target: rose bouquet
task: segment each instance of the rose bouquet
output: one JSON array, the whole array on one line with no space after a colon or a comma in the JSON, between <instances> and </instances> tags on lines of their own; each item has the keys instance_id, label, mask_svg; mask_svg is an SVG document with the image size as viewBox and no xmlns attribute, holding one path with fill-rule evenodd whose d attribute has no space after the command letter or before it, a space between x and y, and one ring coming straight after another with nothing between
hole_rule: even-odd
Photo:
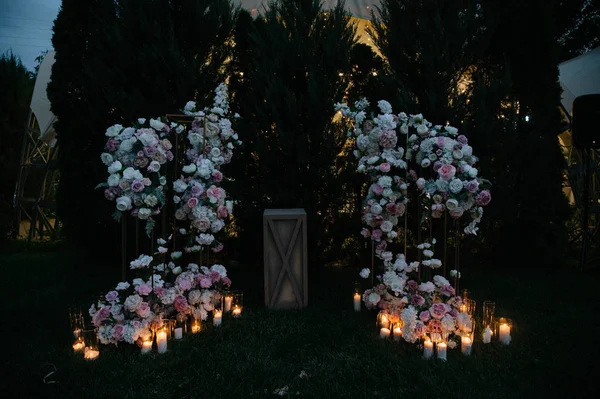
<instances>
[{"instance_id":1,"label":"rose bouquet","mask_svg":"<svg viewBox=\"0 0 600 399\"><path fill-rule=\"evenodd\" d=\"M168 241L159 238L159 247L154 256L142 255L130 263L130 269L140 275L131 282L121 282L112 290L106 293L98 302L90 307L89 312L93 324L97 329L98 340L103 344L136 343L140 346L142 341L150 338L153 330L161 326L164 319L172 318L185 319L191 316L198 320L206 320L209 312L221 303L222 292L231 285L231 281L227 276L226 268L221 265L214 265L209 268L191 263L184 269L175 263L182 257L182 252L173 252L169 254L167 248L162 246Z\"/></svg>"},{"instance_id":2,"label":"rose bouquet","mask_svg":"<svg viewBox=\"0 0 600 399\"><path fill-rule=\"evenodd\" d=\"M104 193L107 199L116 203L116 210L113 216L118 220L124 213L128 212L133 216L146 221L146 231L149 236L154 224L153 216L159 213L165 202L165 191L167 180L163 172L166 164L173 160L172 145L168 137L173 127L177 133L183 131L183 127L174 123L169 124L157 119L147 119L139 118L135 127L129 127L125 128L121 125L113 125L107 129L106 134L108 138L105 148L106 152L101 154L101 160L107 167L109 175L106 182L100 184L96 187L105 188Z\"/></svg>"},{"instance_id":3,"label":"rose bouquet","mask_svg":"<svg viewBox=\"0 0 600 399\"><path fill-rule=\"evenodd\" d=\"M412 343L425 336L435 341L441 339L448 342L449 346L455 347L455 338L472 330L472 322L467 312L458 312L462 301L460 297L455 296L455 291L449 281L440 275L435 275L431 281L419 283L416 275L420 267L426 267L434 271L441 266L442 262L434 257L432 244L426 242L418 245L423 260L407 263L404 254L400 254L395 257L388 251L378 251L377 256L384 262L385 272L377 277L379 284L372 288L365 291L363 295L363 301L368 309L377 309L389 315L389 319L401 322L402 328L402 336L405 341ZM362 278L368 277L368 269L364 269L361 273Z\"/></svg>"},{"instance_id":4,"label":"rose bouquet","mask_svg":"<svg viewBox=\"0 0 600 399\"><path fill-rule=\"evenodd\" d=\"M225 178L220 170L221 166L230 163L233 155L233 149L242 144L232 127L231 119L238 119L239 115L230 115L226 84L221 83L216 89L213 107L198 110L195 102L191 101L187 103L183 111L186 115L196 115L187 136L189 147L185 154L188 164L183 167L181 177L175 181L173 186L175 193L173 200L178 206L175 216L177 220L190 222L190 231L197 234L188 245L197 244L203 246L210 246L214 252L219 252L223 248L221 243L216 240L214 235L224 228L226 219L233 213L233 202L227 198L227 193L220 185Z\"/></svg>"},{"instance_id":5,"label":"rose bouquet","mask_svg":"<svg viewBox=\"0 0 600 399\"><path fill-rule=\"evenodd\" d=\"M404 149L398 142L398 122L405 118L403 114L397 115L392 113L392 107L387 101L381 100L378 104L380 113L367 118L369 102L364 98L354 104L355 110L351 110L347 104L336 104L336 110L340 111L344 116L352 120L353 130L349 132L349 136L355 141L356 147L354 153L358 160L357 171L368 175L371 183L365 201L362 214L362 218L367 227L362 228L361 233L365 238L369 237L378 244L377 249L382 250L386 249L388 242L392 242L398 235L394 229L398 223L399 217L403 216L406 209L408 183L399 175L409 176L406 172L407 164L403 159Z\"/></svg>"},{"instance_id":6,"label":"rose bouquet","mask_svg":"<svg viewBox=\"0 0 600 399\"><path fill-rule=\"evenodd\" d=\"M410 161L414 160L419 166L425 169L432 169L433 177L426 179L422 177L417 180L417 188L423 195L423 203L426 213L433 218L440 218L446 210L452 219L458 219L468 217L469 224L463 229L466 234L476 234L478 229L477 225L481 220L483 213L483 207L489 204L491 197L489 189L491 185L489 181L478 177L478 170L474 167L478 159L473 153L472 147L468 145L468 139L463 135L458 135L458 130L450 126L434 126L420 115L410 115L407 126L416 128L417 134L412 134L408 139L409 146L406 152L406 159Z\"/></svg>"}]
</instances>

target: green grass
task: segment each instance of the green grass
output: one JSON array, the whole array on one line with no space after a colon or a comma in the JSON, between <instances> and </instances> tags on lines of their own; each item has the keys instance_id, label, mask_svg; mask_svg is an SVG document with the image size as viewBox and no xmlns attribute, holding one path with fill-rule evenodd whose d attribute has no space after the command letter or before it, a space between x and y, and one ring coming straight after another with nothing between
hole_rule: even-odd
<instances>
[{"instance_id":1,"label":"green grass","mask_svg":"<svg viewBox=\"0 0 600 399\"><path fill-rule=\"evenodd\" d=\"M380 340L375 325L375 312L352 310L352 283L358 271L345 268L329 268L311 274L309 308L299 311L268 311L262 304L262 275L257 267L236 267L229 270L235 285L245 292L244 316L236 320L226 319L220 328L209 327L200 334L170 343L167 354L141 355L138 349L129 347L103 351L97 361L89 362L72 352L68 318L68 306L77 303L87 306L102 292L118 282L118 271L97 263L84 263L69 249L45 247L40 250L26 252L14 251L0 255L0 269L5 287L0 292L0 300L4 307L2 329L2 388L3 397L120 398L229 398L274 397L273 391L288 386L288 395L309 398L367 398L541 398L591 395L600 392L595 376L600 332L599 274L595 273L582 274L574 270L550 271L542 270L464 268L463 287L470 289L478 303L479 313L483 299L496 300L497 314L511 317L515 323L511 346L475 342L472 357L463 357L458 349L449 351L447 362L421 359L420 352L408 344ZM53 364L59 371L51 377L59 384L42 384L42 378L50 369Z\"/></svg>"}]
</instances>

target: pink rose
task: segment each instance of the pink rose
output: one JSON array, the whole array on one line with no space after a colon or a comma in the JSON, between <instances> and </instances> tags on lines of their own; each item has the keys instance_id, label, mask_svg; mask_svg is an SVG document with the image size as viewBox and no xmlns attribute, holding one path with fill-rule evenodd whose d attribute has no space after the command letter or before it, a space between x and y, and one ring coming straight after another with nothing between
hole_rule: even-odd
<instances>
[{"instance_id":1,"label":"pink rose","mask_svg":"<svg viewBox=\"0 0 600 399\"><path fill-rule=\"evenodd\" d=\"M433 165L433 168L434 172L438 172L439 168L440 169L443 164L439 161L435 161Z\"/></svg>"},{"instance_id":2,"label":"pink rose","mask_svg":"<svg viewBox=\"0 0 600 399\"><path fill-rule=\"evenodd\" d=\"M449 164L444 164L439 168L438 173L440 177L444 180L448 181L452 179L455 175L456 171L456 169L453 165Z\"/></svg>"},{"instance_id":3,"label":"pink rose","mask_svg":"<svg viewBox=\"0 0 600 399\"><path fill-rule=\"evenodd\" d=\"M163 139L161 142L161 144L165 150L170 150L172 147L172 143L167 139Z\"/></svg>"},{"instance_id":4,"label":"pink rose","mask_svg":"<svg viewBox=\"0 0 600 399\"><path fill-rule=\"evenodd\" d=\"M112 334L114 339L118 341L122 341L124 337L124 329L123 325L119 324L118 324L113 327L113 329Z\"/></svg>"},{"instance_id":5,"label":"pink rose","mask_svg":"<svg viewBox=\"0 0 600 399\"><path fill-rule=\"evenodd\" d=\"M203 217L193 222L195 228L201 232L204 232L210 228L211 226L210 220L206 217Z\"/></svg>"},{"instance_id":6,"label":"pink rose","mask_svg":"<svg viewBox=\"0 0 600 399\"><path fill-rule=\"evenodd\" d=\"M372 239L378 242L380 241L383 233L382 232L380 229L374 229L372 233Z\"/></svg>"},{"instance_id":7,"label":"pink rose","mask_svg":"<svg viewBox=\"0 0 600 399\"><path fill-rule=\"evenodd\" d=\"M419 319L424 322L427 322L431 317L430 312L428 311L421 311L419 315Z\"/></svg>"},{"instance_id":8,"label":"pink rose","mask_svg":"<svg viewBox=\"0 0 600 399\"><path fill-rule=\"evenodd\" d=\"M427 324L427 328L429 332L436 333L441 333L442 331L442 325L440 320L435 319L431 319Z\"/></svg>"},{"instance_id":9,"label":"pink rose","mask_svg":"<svg viewBox=\"0 0 600 399\"><path fill-rule=\"evenodd\" d=\"M418 289L418 283L416 281L412 280L411 280L406 283L411 291L414 291Z\"/></svg>"},{"instance_id":10,"label":"pink rose","mask_svg":"<svg viewBox=\"0 0 600 399\"><path fill-rule=\"evenodd\" d=\"M231 285L231 281L228 277L225 277L221 278L221 280L226 286L230 286Z\"/></svg>"},{"instance_id":11,"label":"pink rose","mask_svg":"<svg viewBox=\"0 0 600 399\"><path fill-rule=\"evenodd\" d=\"M213 185L207 191L207 195L211 202L215 203L224 196L224 190L220 188Z\"/></svg>"},{"instance_id":12,"label":"pink rose","mask_svg":"<svg viewBox=\"0 0 600 399\"><path fill-rule=\"evenodd\" d=\"M455 294L455 290L454 289L451 285L447 284L439 288L442 295L449 297L453 296Z\"/></svg>"},{"instance_id":13,"label":"pink rose","mask_svg":"<svg viewBox=\"0 0 600 399\"><path fill-rule=\"evenodd\" d=\"M423 322L419 320L420 321L417 321L414 332L415 336L420 337L424 335L426 331L426 330L425 326Z\"/></svg>"},{"instance_id":14,"label":"pink rose","mask_svg":"<svg viewBox=\"0 0 600 399\"><path fill-rule=\"evenodd\" d=\"M491 195L489 191L487 190L482 190L477 196L475 200L477 205L481 206L485 206L489 204L491 200Z\"/></svg>"},{"instance_id":15,"label":"pink rose","mask_svg":"<svg viewBox=\"0 0 600 399\"><path fill-rule=\"evenodd\" d=\"M468 140L466 136L462 135L460 135L457 137L457 141L462 145L464 145L468 144Z\"/></svg>"},{"instance_id":16,"label":"pink rose","mask_svg":"<svg viewBox=\"0 0 600 399\"><path fill-rule=\"evenodd\" d=\"M209 274L209 276L213 283L216 282L218 282L220 279L221 278L219 273L216 271L211 271Z\"/></svg>"},{"instance_id":17,"label":"pink rose","mask_svg":"<svg viewBox=\"0 0 600 399\"><path fill-rule=\"evenodd\" d=\"M212 173L212 175L213 181L217 183L222 181L223 177L223 175L220 171L216 170Z\"/></svg>"},{"instance_id":18,"label":"pink rose","mask_svg":"<svg viewBox=\"0 0 600 399\"><path fill-rule=\"evenodd\" d=\"M145 187L141 179L138 179L134 180L131 186L131 188L134 192L138 192L138 193L144 190Z\"/></svg>"},{"instance_id":19,"label":"pink rose","mask_svg":"<svg viewBox=\"0 0 600 399\"><path fill-rule=\"evenodd\" d=\"M373 184L371 187L372 190L374 194L378 195L382 195L384 188L377 184Z\"/></svg>"},{"instance_id":20,"label":"pink rose","mask_svg":"<svg viewBox=\"0 0 600 399\"><path fill-rule=\"evenodd\" d=\"M425 300L421 295L415 294L410 299L410 303L414 306L422 306L425 302Z\"/></svg>"},{"instance_id":21,"label":"pink rose","mask_svg":"<svg viewBox=\"0 0 600 399\"><path fill-rule=\"evenodd\" d=\"M226 218L228 215L228 211L226 207L222 205L220 205L217 210L217 216L222 219Z\"/></svg>"},{"instance_id":22,"label":"pink rose","mask_svg":"<svg viewBox=\"0 0 600 399\"><path fill-rule=\"evenodd\" d=\"M117 150L118 148L118 143L116 139L112 138L110 138L107 142L106 146L109 151L113 152Z\"/></svg>"},{"instance_id":23,"label":"pink rose","mask_svg":"<svg viewBox=\"0 0 600 399\"><path fill-rule=\"evenodd\" d=\"M212 280L206 276L200 280L200 284L202 288L208 288L212 286Z\"/></svg>"},{"instance_id":24,"label":"pink rose","mask_svg":"<svg viewBox=\"0 0 600 399\"><path fill-rule=\"evenodd\" d=\"M379 250L385 250L387 247L387 241L384 240L382 241L377 245L376 249Z\"/></svg>"},{"instance_id":25,"label":"pink rose","mask_svg":"<svg viewBox=\"0 0 600 399\"><path fill-rule=\"evenodd\" d=\"M140 295L145 296L151 293L152 291L152 287L149 285L144 283L137 286L135 289Z\"/></svg>"},{"instance_id":26,"label":"pink rose","mask_svg":"<svg viewBox=\"0 0 600 399\"><path fill-rule=\"evenodd\" d=\"M119 299L117 298L119 297L118 292L113 290L114 291L110 291L105 295L105 299L110 302L114 302Z\"/></svg>"},{"instance_id":27,"label":"pink rose","mask_svg":"<svg viewBox=\"0 0 600 399\"><path fill-rule=\"evenodd\" d=\"M477 192L479 185L478 181L476 180L473 180L466 182L464 185L465 190L471 193L473 193Z\"/></svg>"},{"instance_id":28,"label":"pink rose","mask_svg":"<svg viewBox=\"0 0 600 399\"><path fill-rule=\"evenodd\" d=\"M361 235L365 238L367 238L371 236L371 234L370 230L366 228L362 228L361 233Z\"/></svg>"},{"instance_id":29,"label":"pink rose","mask_svg":"<svg viewBox=\"0 0 600 399\"><path fill-rule=\"evenodd\" d=\"M178 313L186 313L189 308L186 298L180 295L179 295L175 298L174 302L174 306Z\"/></svg>"},{"instance_id":30,"label":"pink rose","mask_svg":"<svg viewBox=\"0 0 600 399\"><path fill-rule=\"evenodd\" d=\"M191 209L196 207L198 205L199 201L197 198L193 197L190 197L187 202L187 206Z\"/></svg>"},{"instance_id":31,"label":"pink rose","mask_svg":"<svg viewBox=\"0 0 600 399\"><path fill-rule=\"evenodd\" d=\"M386 162L379 165L379 170L384 173L388 173L389 172L391 168L390 164Z\"/></svg>"},{"instance_id":32,"label":"pink rose","mask_svg":"<svg viewBox=\"0 0 600 399\"><path fill-rule=\"evenodd\" d=\"M211 249L213 253L217 253L222 251L224 248L225 247L221 244L219 244L217 245L212 248Z\"/></svg>"},{"instance_id":33,"label":"pink rose","mask_svg":"<svg viewBox=\"0 0 600 399\"><path fill-rule=\"evenodd\" d=\"M438 303L434 303L430 308L429 311L432 317L439 320L443 318L446 312L446 305L440 302L436 302Z\"/></svg>"},{"instance_id":34,"label":"pink rose","mask_svg":"<svg viewBox=\"0 0 600 399\"><path fill-rule=\"evenodd\" d=\"M149 316L150 314L150 307L148 303L146 302L141 302L141 303L138 309L137 308L137 313L140 317L145 318Z\"/></svg>"},{"instance_id":35,"label":"pink rose","mask_svg":"<svg viewBox=\"0 0 600 399\"><path fill-rule=\"evenodd\" d=\"M422 191L425 185L425 179L423 178L419 178L416 182L417 188Z\"/></svg>"},{"instance_id":36,"label":"pink rose","mask_svg":"<svg viewBox=\"0 0 600 399\"><path fill-rule=\"evenodd\" d=\"M156 287L154 288L154 292L158 297L162 297L164 295L165 291L165 289L161 287Z\"/></svg>"}]
</instances>

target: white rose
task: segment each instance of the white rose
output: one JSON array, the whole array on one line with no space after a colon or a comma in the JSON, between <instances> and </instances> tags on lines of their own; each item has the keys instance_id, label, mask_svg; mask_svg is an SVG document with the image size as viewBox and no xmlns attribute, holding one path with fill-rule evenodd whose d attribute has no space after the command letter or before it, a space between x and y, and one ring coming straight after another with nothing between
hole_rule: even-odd
<instances>
[{"instance_id":1,"label":"white rose","mask_svg":"<svg viewBox=\"0 0 600 399\"><path fill-rule=\"evenodd\" d=\"M136 129L129 127L123 130L120 135L121 140L126 140L131 139L134 135L136 131Z\"/></svg>"},{"instance_id":2,"label":"white rose","mask_svg":"<svg viewBox=\"0 0 600 399\"><path fill-rule=\"evenodd\" d=\"M184 109L184 111L189 112L193 112L193 111L196 107L196 102L194 101L188 101L185 106Z\"/></svg>"},{"instance_id":3,"label":"white rose","mask_svg":"<svg viewBox=\"0 0 600 399\"><path fill-rule=\"evenodd\" d=\"M192 164L187 165L182 168L182 171L187 174L191 174L195 172L197 168L196 169L196 165L192 163Z\"/></svg>"},{"instance_id":4,"label":"white rose","mask_svg":"<svg viewBox=\"0 0 600 399\"><path fill-rule=\"evenodd\" d=\"M427 282L419 285L418 290L419 288L419 291L430 293L435 291L435 285L431 282Z\"/></svg>"},{"instance_id":5,"label":"white rose","mask_svg":"<svg viewBox=\"0 0 600 399\"><path fill-rule=\"evenodd\" d=\"M451 198L446 201L446 208L449 210L454 210L458 208L459 204L457 200Z\"/></svg>"},{"instance_id":6,"label":"white rose","mask_svg":"<svg viewBox=\"0 0 600 399\"><path fill-rule=\"evenodd\" d=\"M131 198L127 196L122 196L116 199L116 207L118 210L123 212L132 208Z\"/></svg>"},{"instance_id":7,"label":"white rose","mask_svg":"<svg viewBox=\"0 0 600 399\"><path fill-rule=\"evenodd\" d=\"M174 275L177 275L181 273L182 272L182 268L179 266L178 266L174 268L173 269L172 271Z\"/></svg>"},{"instance_id":8,"label":"white rose","mask_svg":"<svg viewBox=\"0 0 600 399\"><path fill-rule=\"evenodd\" d=\"M151 161L147 168L148 171L153 172L157 172L160 170L161 166L159 162L157 161ZM166 183L160 183L163 185Z\"/></svg>"},{"instance_id":9,"label":"white rose","mask_svg":"<svg viewBox=\"0 0 600 399\"><path fill-rule=\"evenodd\" d=\"M424 158L421 162L421 167L426 168L427 168L431 165L431 161L427 158Z\"/></svg>"},{"instance_id":10,"label":"white rose","mask_svg":"<svg viewBox=\"0 0 600 399\"><path fill-rule=\"evenodd\" d=\"M468 157L472 156L472 147L468 145L464 145L461 150L463 155L466 157Z\"/></svg>"},{"instance_id":11,"label":"white rose","mask_svg":"<svg viewBox=\"0 0 600 399\"><path fill-rule=\"evenodd\" d=\"M369 277L370 273L370 270L368 268L364 268L359 272L360 277L365 278L365 279Z\"/></svg>"},{"instance_id":12,"label":"white rose","mask_svg":"<svg viewBox=\"0 0 600 399\"><path fill-rule=\"evenodd\" d=\"M388 198L393 195L393 190L390 188L385 188L382 193L382 196Z\"/></svg>"},{"instance_id":13,"label":"white rose","mask_svg":"<svg viewBox=\"0 0 600 399\"><path fill-rule=\"evenodd\" d=\"M121 179L120 176L120 174L111 174L108 178L107 184L108 182L109 187L114 187L118 186Z\"/></svg>"},{"instance_id":14,"label":"white rose","mask_svg":"<svg viewBox=\"0 0 600 399\"><path fill-rule=\"evenodd\" d=\"M115 290L119 291L120 290L125 290L129 288L130 286L131 285L127 282L121 282L116 286Z\"/></svg>"},{"instance_id":15,"label":"white rose","mask_svg":"<svg viewBox=\"0 0 600 399\"><path fill-rule=\"evenodd\" d=\"M138 118L137 120L140 125L142 125L146 122L146 118Z\"/></svg>"},{"instance_id":16,"label":"white rose","mask_svg":"<svg viewBox=\"0 0 600 399\"><path fill-rule=\"evenodd\" d=\"M429 130L426 125L422 124L421 124L417 126L417 133L421 136L425 135L428 131Z\"/></svg>"},{"instance_id":17,"label":"white rose","mask_svg":"<svg viewBox=\"0 0 600 399\"><path fill-rule=\"evenodd\" d=\"M128 180L142 179L143 177L139 171L131 167L127 167L123 172L123 177Z\"/></svg>"},{"instance_id":18,"label":"white rose","mask_svg":"<svg viewBox=\"0 0 600 399\"><path fill-rule=\"evenodd\" d=\"M371 213L375 215L380 215L383 209L379 204L375 204L371 206Z\"/></svg>"},{"instance_id":19,"label":"white rose","mask_svg":"<svg viewBox=\"0 0 600 399\"><path fill-rule=\"evenodd\" d=\"M445 129L450 135L455 136L457 135L458 131L458 129L454 127L450 126L445 126Z\"/></svg>"},{"instance_id":20,"label":"white rose","mask_svg":"<svg viewBox=\"0 0 600 399\"><path fill-rule=\"evenodd\" d=\"M180 179L179 179L173 182L173 188L175 192L181 193L185 191L189 185Z\"/></svg>"},{"instance_id":21,"label":"white rose","mask_svg":"<svg viewBox=\"0 0 600 399\"><path fill-rule=\"evenodd\" d=\"M368 164L371 165L377 162L378 160L379 162L380 157L378 156L374 156L370 158L367 161Z\"/></svg>"},{"instance_id":22,"label":"white rose","mask_svg":"<svg viewBox=\"0 0 600 399\"><path fill-rule=\"evenodd\" d=\"M129 152L132 150L133 146L133 142L130 140L123 140L119 146L119 151L124 152Z\"/></svg>"},{"instance_id":23,"label":"white rose","mask_svg":"<svg viewBox=\"0 0 600 399\"><path fill-rule=\"evenodd\" d=\"M450 182L449 187L450 191L455 194L460 192L463 188L463 182L459 179L454 179Z\"/></svg>"},{"instance_id":24,"label":"white rose","mask_svg":"<svg viewBox=\"0 0 600 399\"><path fill-rule=\"evenodd\" d=\"M471 168L468 173L469 177L474 178L477 176L478 172L479 171L475 168Z\"/></svg>"},{"instance_id":25,"label":"white rose","mask_svg":"<svg viewBox=\"0 0 600 399\"><path fill-rule=\"evenodd\" d=\"M111 164L113 161L113 157L111 154L107 153L102 153L101 156L101 161L107 166L111 165Z\"/></svg>"},{"instance_id":26,"label":"white rose","mask_svg":"<svg viewBox=\"0 0 600 399\"><path fill-rule=\"evenodd\" d=\"M154 129L158 131L164 130L165 124L159 120L155 119L150 119L150 126Z\"/></svg>"},{"instance_id":27,"label":"white rose","mask_svg":"<svg viewBox=\"0 0 600 399\"><path fill-rule=\"evenodd\" d=\"M138 218L142 220L146 220L147 219L151 216L152 212L150 209L146 208L140 208L138 212Z\"/></svg>"},{"instance_id":28,"label":"white rose","mask_svg":"<svg viewBox=\"0 0 600 399\"><path fill-rule=\"evenodd\" d=\"M452 153L453 157L456 159L462 159L464 154L463 153L461 150L454 150Z\"/></svg>"},{"instance_id":29,"label":"white rose","mask_svg":"<svg viewBox=\"0 0 600 399\"><path fill-rule=\"evenodd\" d=\"M188 135L188 139L191 145L192 144L194 146L199 146L203 141L203 136L197 133L191 132Z\"/></svg>"},{"instance_id":30,"label":"white rose","mask_svg":"<svg viewBox=\"0 0 600 399\"><path fill-rule=\"evenodd\" d=\"M363 173L366 169L366 168L364 164L362 164L357 168L357 172L359 173Z\"/></svg>"},{"instance_id":31,"label":"white rose","mask_svg":"<svg viewBox=\"0 0 600 399\"><path fill-rule=\"evenodd\" d=\"M178 204L181 200L182 199L178 196L176 194L173 198L173 202L176 204Z\"/></svg>"},{"instance_id":32,"label":"white rose","mask_svg":"<svg viewBox=\"0 0 600 399\"><path fill-rule=\"evenodd\" d=\"M375 305L379 302L381 298L379 294L372 292L374 293L370 293L367 298L367 301L373 305Z\"/></svg>"},{"instance_id":33,"label":"white rose","mask_svg":"<svg viewBox=\"0 0 600 399\"><path fill-rule=\"evenodd\" d=\"M141 134L139 137L139 139L144 146L156 146L158 143L158 137L153 133L146 133L148 132Z\"/></svg>"},{"instance_id":34,"label":"white rose","mask_svg":"<svg viewBox=\"0 0 600 399\"><path fill-rule=\"evenodd\" d=\"M403 134L408 134L409 130L409 128L407 124L402 124L400 128L400 133Z\"/></svg>"},{"instance_id":35,"label":"white rose","mask_svg":"<svg viewBox=\"0 0 600 399\"><path fill-rule=\"evenodd\" d=\"M380 226L380 228L384 233L388 233L392 231L393 227L393 223L390 221L385 220Z\"/></svg>"},{"instance_id":36,"label":"white rose","mask_svg":"<svg viewBox=\"0 0 600 399\"><path fill-rule=\"evenodd\" d=\"M118 135L123 128L123 126L119 124L115 124L107 129L105 135L108 137L114 137Z\"/></svg>"},{"instance_id":37,"label":"white rose","mask_svg":"<svg viewBox=\"0 0 600 399\"><path fill-rule=\"evenodd\" d=\"M158 202L158 200L156 196L151 194L145 197L147 198L144 199L144 203L149 206L152 207L156 206Z\"/></svg>"},{"instance_id":38,"label":"white rose","mask_svg":"<svg viewBox=\"0 0 600 399\"><path fill-rule=\"evenodd\" d=\"M384 100L380 100L379 102L378 100L378 106L383 114L388 114L392 113L392 108L390 103Z\"/></svg>"},{"instance_id":39,"label":"white rose","mask_svg":"<svg viewBox=\"0 0 600 399\"><path fill-rule=\"evenodd\" d=\"M108 172L112 174L113 174L120 171L122 169L122 165L120 161L116 161L112 163L111 163L108 169Z\"/></svg>"}]
</instances>

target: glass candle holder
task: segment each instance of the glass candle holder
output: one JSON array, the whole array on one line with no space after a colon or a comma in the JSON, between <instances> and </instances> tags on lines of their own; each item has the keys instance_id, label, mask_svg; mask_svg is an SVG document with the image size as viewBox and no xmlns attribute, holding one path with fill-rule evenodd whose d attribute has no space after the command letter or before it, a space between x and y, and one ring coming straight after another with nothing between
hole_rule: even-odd
<instances>
[{"instance_id":1,"label":"glass candle holder","mask_svg":"<svg viewBox=\"0 0 600 399\"><path fill-rule=\"evenodd\" d=\"M495 302L488 300L487 300L483 302L483 313L482 326L484 329L490 327L488 328L492 328L494 324L495 306Z\"/></svg>"},{"instance_id":2,"label":"glass candle holder","mask_svg":"<svg viewBox=\"0 0 600 399\"><path fill-rule=\"evenodd\" d=\"M476 309L476 301L471 299L467 299L465 300L466 310L467 312L472 319L475 315Z\"/></svg>"},{"instance_id":3,"label":"glass candle holder","mask_svg":"<svg viewBox=\"0 0 600 399\"><path fill-rule=\"evenodd\" d=\"M199 333L202 329L202 323L201 321L196 319L192 319L191 324L190 330L192 334L194 334Z\"/></svg>"},{"instance_id":4,"label":"glass candle holder","mask_svg":"<svg viewBox=\"0 0 600 399\"><path fill-rule=\"evenodd\" d=\"M156 336L157 352L161 354L166 352L167 350L168 329L166 325L163 324L163 326L158 328L156 332Z\"/></svg>"},{"instance_id":5,"label":"glass candle holder","mask_svg":"<svg viewBox=\"0 0 600 399\"><path fill-rule=\"evenodd\" d=\"M221 325L222 323L222 316L223 314L221 309L216 309L216 307L213 311L213 326L217 327Z\"/></svg>"},{"instance_id":6,"label":"glass candle holder","mask_svg":"<svg viewBox=\"0 0 600 399\"><path fill-rule=\"evenodd\" d=\"M496 319L495 328L495 336L498 337L499 342L505 345L509 345L511 341L511 331L513 327L513 321L508 318L501 317Z\"/></svg>"},{"instance_id":7,"label":"glass candle holder","mask_svg":"<svg viewBox=\"0 0 600 399\"><path fill-rule=\"evenodd\" d=\"M73 333L74 339L81 338L84 327L84 320L81 308L77 307L69 307L69 314L70 328Z\"/></svg>"},{"instance_id":8,"label":"glass candle holder","mask_svg":"<svg viewBox=\"0 0 600 399\"><path fill-rule=\"evenodd\" d=\"M389 330L390 324L390 314L386 311L383 310L378 313L376 324L377 328L388 328Z\"/></svg>"},{"instance_id":9,"label":"glass candle holder","mask_svg":"<svg viewBox=\"0 0 600 399\"><path fill-rule=\"evenodd\" d=\"M460 295L464 302L465 301L468 299L472 299L471 292L471 291L467 289L463 289L461 292L461 295Z\"/></svg>"},{"instance_id":10,"label":"glass candle holder","mask_svg":"<svg viewBox=\"0 0 600 399\"><path fill-rule=\"evenodd\" d=\"M87 328L82 331L83 337L83 341L85 346L84 351L84 358L87 360L94 360L100 355L99 348L97 337L97 333L95 328Z\"/></svg>"},{"instance_id":11,"label":"glass candle holder","mask_svg":"<svg viewBox=\"0 0 600 399\"><path fill-rule=\"evenodd\" d=\"M394 342L395 341L399 341L401 340L403 335L402 330L403 325L402 321L400 321L393 324L393 328L392 333Z\"/></svg>"},{"instance_id":12,"label":"glass candle holder","mask_svg":"<svg viewBox=\"0 0 600 399\"><path fill-rule=\"evenodd\" d=\"M173 338L176 339L182 339L183 335L187 333L187 317L186 317L182 315L178 315L174 320L173 318Z\"/></svg>"},{"instance_id":13,"label":"glass candle holder","mask_svg":"<svg viewBox=\"0 0 600 399\"><path fill-rule=\"evenodd\" d=\"M72 346L74 351L76 352L80 352L84 350L85 346L85 345L84 341L82 337L80 337L75 340L73 345Z\"/></svg>"},{"instance_id":14,"label":"glass candle holder","mask_svg":"<svg viewBox=\"0 0 600 399\"><path fill-rule=\"evenodd\" d=\"M232 312L234 317L238 317L241 316L241 313L243 309L243 292L241 291L233 291L231 292L232 298Z\"/></svg>"}]
</instances>

